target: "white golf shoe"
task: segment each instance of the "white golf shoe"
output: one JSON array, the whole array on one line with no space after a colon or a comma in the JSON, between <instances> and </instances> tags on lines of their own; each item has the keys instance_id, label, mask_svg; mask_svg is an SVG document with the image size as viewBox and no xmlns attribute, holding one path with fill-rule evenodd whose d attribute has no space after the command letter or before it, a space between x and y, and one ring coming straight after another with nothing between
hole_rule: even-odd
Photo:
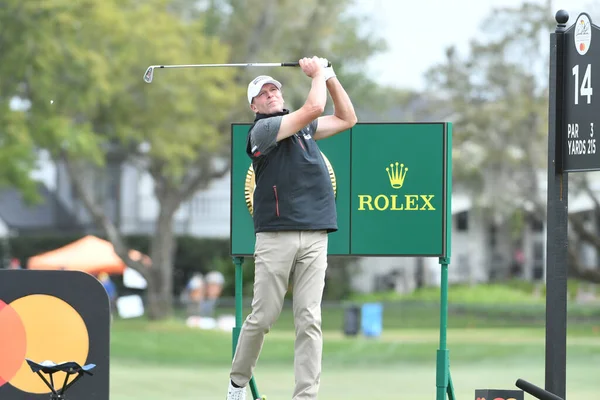
<instances>
[{"instance_id":1,"label":"white golf shoe","mask_svg":"<svg viewBox=\"0 0 600 400\"><path fill-rule=\"evenodd\" d=\"M228 394L227 395L227 400L246 400L246 387L238 388L234 387L231 382L231 379L229 382Z\"/></svg>"}]
</instances>

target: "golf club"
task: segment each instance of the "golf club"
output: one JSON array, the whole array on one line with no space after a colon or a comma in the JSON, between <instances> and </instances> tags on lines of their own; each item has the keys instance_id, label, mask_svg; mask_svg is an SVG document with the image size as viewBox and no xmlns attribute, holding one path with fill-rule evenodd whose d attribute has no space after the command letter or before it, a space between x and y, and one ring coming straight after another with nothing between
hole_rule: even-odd
<instances>
[{"instance_id":1,"label":"golf club","mask_svg":"<svg viewBox=\"0 0 600 400\"><path fill-rule=\"evenodd\" d=\"M155 68L191 68L214 67L298 67L300 62L282 62L280 63L245 63L223 64L199 64L177 65L155 65L148 67L145 73L143 78L146 83L150 83L153 81L154 71ZM329 61L326 67L332 66Z\"/></svg>"}]
</instances>

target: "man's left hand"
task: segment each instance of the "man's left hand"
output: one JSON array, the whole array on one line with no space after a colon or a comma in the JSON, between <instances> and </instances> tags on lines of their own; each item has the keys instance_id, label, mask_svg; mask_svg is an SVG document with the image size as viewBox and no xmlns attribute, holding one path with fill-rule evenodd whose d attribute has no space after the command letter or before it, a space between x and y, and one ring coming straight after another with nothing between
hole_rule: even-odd
<instances>
[{"instance_id":1,"label":"man's left hand","mask_svg":"<svg viewBox=\"0 0 600 400\"><path fill-rule=\"evenodd\" d=\"M331 78L336 76L336 75L333 69L333 68L332 64L331 66L323 68L323 71L324 77L326 81ZM324 59L325 64L323 65L327 65L328 60Z\"/></svg>"}]
</instances>

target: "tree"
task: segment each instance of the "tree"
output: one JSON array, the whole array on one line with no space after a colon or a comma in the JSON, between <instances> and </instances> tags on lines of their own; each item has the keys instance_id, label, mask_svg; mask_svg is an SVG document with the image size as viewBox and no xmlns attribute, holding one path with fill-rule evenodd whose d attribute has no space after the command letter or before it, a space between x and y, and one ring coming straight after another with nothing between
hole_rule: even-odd
<instances>
[{"instance_id":1,"label":"tree","mask_svg":"<svg viewBox=\"0 0 600 400\"><path fill-rule=\"evenodd\" d=\"M444 102L454 123L454 169L458 186L479 194L478 201L497 215L505 217L516 214L521 217L530 216L541 222L546 219L546 200L540 189L547 166L548 58L546 39L556 26L552 1L541 4L525 3L519 7L495 10L483 24L492 38L488 41L481 40L472 42L467 56L462 59L455 48L448 49L445 62L428 71L435 95ZM600 283L600 266L584 267L579 250L583 244L591 246L600 254L600 242L597 237L600 230L600 203L590 181L590 173L570 174L570 194L588 196L594 205L589 213L569 213L569 264L571 273L576 277L592 282Z\"/></svg>"},{"instance_id":2,"label":"tree","mask_svg":"<svg viewBox=\"0 0 600 400\"><path fill-rule=\"evenodd\" d=\"M595 191L593 183L594 177L597 177L597 173L592 172L590 173L583 173L571 174L569 185L570 197L586 197L591 200L592 206L588 211L573 213L569 213L568 222L570 228L568 238L568 258L570 273L575 277L587 281L595 283L600 283L600 245L600 201L598 198L597 187ZM595 251L596 257L595 264L591 265L586 265L582 259L580 250L585 246L588 246Z\"/></svg>"},{"instance_id":3,"label":"tree","mask_svg":"<svg viewBox=\"0 0 600 400\"><path fill-rule=\"evenodd\" d=\"M20 79L27 72L20 62L21 56L32 43L22 42L21 30L24 26L24 22L21 17L23 9L32 7L21 3L17 8L17 1L0 8L0 52L2 56L3 62L0 66L0 73L3 78L0 82L0 142L0 160L2 167L0 174L0 187L16 187L21 191L27 201L35 202L40 200L37 194L35 182L31 178L30 173L35 166L36 159L35 146L35 139L40 136L35 132L25 132L23 128L26 123L26 119L24 111L29 105L29 101L24 95L24 88ZM17 9L22 11L14 13Z\"/></svg>"},{"instance_id":4,"label":"tree","mask_svg":"<svg viewBox=\"0 0 600 400\"><path fill-rule=\"evenodd\" d=\"M195 70L158 71L151 86L141 80L144 68L153 64L246 62L260 60L296 60L306 55L330 55L339 75L353 76L357 85L362 75L357 65L381 47L381 42L357 34L360 22L342 11L351 2L311 1L300 4L290 1L262 2L251 7L244 1L208 1L204 10L196 8L203 3L178 0L152 0L145 2L130 0L89 0L74 2L50 0L40 6L12 0L3 15L0 24L19 34L20 41L2 41L4 53L14 63L1 65L3 76L13 76L16 84L2 89L1 97L19 95L31 101L31 107L22 114L22 123L9 125L25 137L30 137L38 147L49 149L67 168L77 193L98 226L104 230L118 254L128 265L141 273L148 281L148 309L150 318L164 318L170 313L172 303L174 236L172 224L174 212L192 195L229 170L228 160L230 123L250 116L245 94L247 81L260 71L227 68ZM89 180L89 169L102 169L108 158L137 163L153 176L159 212L150 246L151 267L128 258L127 247L114 223L104 211L93 190L97 183ZM300 105L308 91L307 78L297 71L281 71L286 87L286 100L291 107ZM296 23L303 16L309 27Z\"/></svg>"},{"instance_id":5,"label":"tree","mask_svg":"<svg viewBox=\"0 0 600 400\"><path fill-rule=\"evenodd\" d=\"M370 57L386 48L386 42L367 30L370 26L368 18L360 19L351 13L353 0L309 0L301 2L290 0L266 1L255 3L237 0L212 1L206 2L206 8L197 12L197 17L204 21L207 34L218 36L231 47L229 62L267 62L296 61L301 58L315 55L328 58L353 100L357 109L373 107L372 101L375 97L366 92L365 88L377 89L377 85L364 73L364 64ZM292 109L298 109L305 100L309 90L308 79L299 69L280 68L271 70L257 70L250 68L236 70L235 80L245 89L249 81L259 74L272 74L283 82L286 106ZM253 117L244 96L240 97L238 107L232 113L232 118L246 120ZM178 0L192 10L197 3L189 0Z\"/></svg>"},{"instance_id":6,"label":"tree","mask_svg":"<svg viewBox=\"0 0 600 400\"><path fill-rule=\"evenodd\" d=\"M458 187L476 194L478 203L504 218L523 212L539 220L545 220L545 198L541 195L539 179L546 166L546 147L548 98L547 65L548 56L542 44L553 27L551 3L542 4L526 3L517 8L505 8L494 10L482 24L485 34L478 40L472 40L466 57L461 57L455 48L448 48L445 62L427 72L434 93L446 102L446 108L455 127L453 131L453 155Z\"/></svg>"},{"instance_id":7,"label":"tree","mask_svg":"<svg viewBox=\"0 0 600 400\"><path fill-rule=\"evenodd\" d=\"M216 39L203 36L203 27L199 21L183 21L168 11L169 1L157 0L140 3L136 1L88 1L77 2L47 1L42 6L13 1L3 15L0 25L10 24L10 32L20 32L19 40L6 40L1 44L12 63L3 65L3 76L11 76L17 84L3 88L2 98L20 95L32 104L25 113L8 112L6 117L22 122L10 124L8 129L33 139L38 147L49 149L55 158L65 162L79 196L90 212L98 226L104 229L119 256L146 277L148 284L149 315L156 318L165 317L171 304L173 236L171 225L172 217L181 202L199 187L198 182L223 173L211 165L212 154L222 151L217 125L224 117L232 102L229 95L239 95L228 70L212 70L199 74L186 70L172 77L162 76L149 86L141 79L146 66L176 60L190 63L197 58L224 63L229 49ZM152 266L146 267L128 257L127 247L114 224L105 214L90 190L97 183L86 181L89 167L101 167L117 148L124 159L138 159L153 175L156 183L155 192L161 206L150 250ZM147 144L145 155L139 151L141 142Z\"/></svg>"}]
</instances>

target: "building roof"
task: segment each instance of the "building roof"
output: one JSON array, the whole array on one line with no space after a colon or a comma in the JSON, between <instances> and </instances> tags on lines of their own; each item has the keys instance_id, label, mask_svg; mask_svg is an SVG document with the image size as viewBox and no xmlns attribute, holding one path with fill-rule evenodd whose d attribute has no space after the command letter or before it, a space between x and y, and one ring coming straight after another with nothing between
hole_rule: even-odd
<instances>
[{"instance_id":1,"label":"building roof","mask_svg":"<svg viewBox=\"0 0 600 400\"><path fill-rule=\"evenodd\" d=\"M52 192L44 185L44 184L38 183L37 187L41 200L34 204L28 204L24 199L22 194L16 188L4 188L0 189L0 216L10 230L30 230L65 227L76 227L77 223L76 219Z\"/></svg>"}]
</instances>

